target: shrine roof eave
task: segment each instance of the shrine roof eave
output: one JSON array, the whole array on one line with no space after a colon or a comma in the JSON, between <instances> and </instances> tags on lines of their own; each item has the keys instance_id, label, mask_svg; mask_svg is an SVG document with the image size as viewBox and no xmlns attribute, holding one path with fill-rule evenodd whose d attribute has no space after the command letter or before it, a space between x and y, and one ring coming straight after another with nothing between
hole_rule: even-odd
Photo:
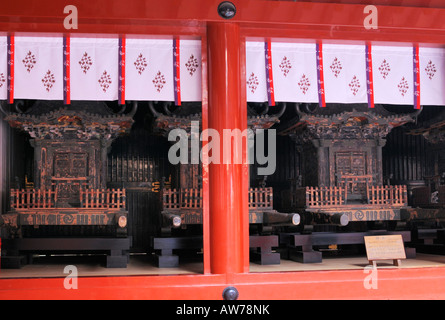
<instances>
[{"instance_id":1,"label":"shrine roof eave","mask_svg":"<svg viewBox=\"0 0 445 320\"><path fill-rule=\"evenodd\" d=\"M201 114L194 114L188 116L158 115L155 121L157 129L167 134L170 130L177 129L183 129L187 131L189 130L192 124L192 121L199 121L201 126ZM280 122L279 117L272 115L260 115L256 116L251 116L247 118L248 123L247 127L252 130L263 129L269 129L275 124Z\"/></svg>"},{"instance_id":2,"label":"shrine roof eave","mask_svg":"<svg viewBox=\"0 0 445 320\"><path fill-rule=\"evenodd\" d=\"M133 123L134 109L129 113L114 113L102 102L89 102L75 101L72 105L66 106L57 101L53 102L47 101L38 101L27 110L23 112L8 112L4 119L13 127L22 128L26 126L43 127L53 126L64 127L70 126L83 127L106 127L115 128L119 130L131 128Z\"/></svg>"}]
</instances>

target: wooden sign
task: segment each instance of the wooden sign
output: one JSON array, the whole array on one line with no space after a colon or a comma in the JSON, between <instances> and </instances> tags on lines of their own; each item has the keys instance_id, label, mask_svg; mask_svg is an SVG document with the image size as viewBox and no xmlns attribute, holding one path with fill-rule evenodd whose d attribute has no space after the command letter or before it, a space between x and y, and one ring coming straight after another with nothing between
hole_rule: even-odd
<instances>
[{"instance_id":1,"label":"wooden sign","mask_svg":"<svg viewBox=\"0 0 445 320\"><path fill-rule=\"evenodd\" d=\"M365 236L364 238L367 256L369 263L376 267L376 261L381 260L393 260L394 265L399 266L401 265L401 259L406 259L405 250L403 240L401 235L382 235L380 236Z\"/></svg>"}]
</instances>

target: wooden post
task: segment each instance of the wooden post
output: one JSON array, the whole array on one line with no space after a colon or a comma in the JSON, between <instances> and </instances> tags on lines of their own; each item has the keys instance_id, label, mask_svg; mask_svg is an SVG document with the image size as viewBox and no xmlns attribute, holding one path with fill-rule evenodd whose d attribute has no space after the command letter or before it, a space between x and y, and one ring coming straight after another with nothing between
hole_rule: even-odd
<instances>
[{"instance_id":1,"label":"wooden post","mask_svg":"<svg viewBox=\"0 0 445 320\"><path fill-rule=\"evenodd\" d=\"M248 166L243 164L224 164L221 160L220 163L209 163L209 220L210 268L212 273L219 274L226 274L248 272L249 266L248 254L249 250L248 217L248 203L247 199L248 185ZM238 24L229 22L210 22L207 26L208 54L209 67L208 78L209 105L208 110L208 127L217 131L222 138L224 129L239 129L243 132L247 127L247 104L245 100L245 82L241 81L241 50L245 45L245 41L240 35L240 28ZM247 149L244 144L240 150L232 150L232 155L236 152L242 152L243 159L247 159Z\"/></svg>"}]
</instances>

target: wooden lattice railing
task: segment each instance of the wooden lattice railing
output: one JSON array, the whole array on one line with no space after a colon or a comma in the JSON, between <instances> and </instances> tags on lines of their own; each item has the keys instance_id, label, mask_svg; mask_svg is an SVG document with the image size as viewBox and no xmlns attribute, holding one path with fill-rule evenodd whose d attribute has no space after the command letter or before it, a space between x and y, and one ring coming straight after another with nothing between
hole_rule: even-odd
<instances>
[{"instance_id":1,"label":"wooden lattice railing","mask_svg":"<svg viewBox=\"0 0 445 320\"><path fill-rule=\"evenodd\" d=\"M164 209L198 209L202 208L202 189L192 188L188 189L163 189L163 205Z\"/></svg>"},{"instance_id":2,"label":"wooden lattice railing","mask_svg":"<svg viewBox=\"0 0 445 320\"><path fill-rule=\"evenodd\" d=\"M202 189L192 188L188 189L163 189L163 206L164 210L194 209L202 209ZM249 188L249 209L255 210L260 209L273 209L273 188Z\"/></svg>"},{"instance_id":3,"label":"wooden lattice railing","mask_svg":"<svg viewBox=\"0 0 445 320\"><path fill-rule=\"evenodd\" d=\"M116 209L125 208L126 204L126 193L125 189L87 189L85 190L81 190L80 193L81 207L85 208L104 209Z\"/></svg>"},{"instance_id":4,"label":"wooden lattice railing","mask_svg":"<svg viewBox=\"0 0 445 320\"><path fill-rule=\"evenodd\" d=\"M372 205L384 205L401 206L405 206L408 204L407 193L407 187L404 185L388 185L386 186L368 186L367 189L368 199L368 203Z\"/></svg>"},{"instance_id":5,"label":"wooden lattice railing","mask_svg":"<svg viewBox=\"0 0 445 320\"><path fill-rule=\"evenodd\" d=\"M249 209L255 210L256 209L272 209L273 207L273 189L271 188L250 188L249 191Z\"/></svg>"},{"instance_id":6,"label":"wooden lattice railing","mask_svg":"<svg viewBox=\"0 0 445 320\"><path fill-rule=\"evenodd\" d=\"M311 207L323 207L330 206L345 205L347 197L346 192L346 188L333 186L333 187L305 187L306 193L306 206Z\"/></svg>"},{"instance_id":7,"label":"wooden lattice railing","mask_svg":"<svg viewBox=\"0 0 445 320\"><path fill-rule=\"evenodd\" d=\"M10 200L12 209L44 209L57 207L57 190L31 189L28 190L24 189L11 189ZM125 208L126 202L126 194L125 189L88 189L84 190L80 190L80 207L82 208L115 209Z\"/></svg>"},{"instance_id":8,"label":"wooden lattice railing","mask_svg":"<svg viewBox=\"0 0 445 320\"><path fill-rule=\"evenodd\" d=\"M302 200L301 193L304 192L306 196L305 201L305 205L310 208L325 207L332 207L346 205L348 204L348 197L347 188L333 186L335 187L309 187L297 189L295 193L295 201ZM402 206L406 206L408 202L407 197L407 187L403 185L397 185L393 186L389 185L390 186L367 186L367 196L366 203L370 205L381 205Z\"/></svg>"},{"instance_id":9,"label":"wooden lattice railing","mask_svg":"<svg viewBox=\"0 0 445 320\"><path fill-rule=\"evenodd\" d=\"M57 200L57 191L40 189L11 189L10 194L10 201L12 209L37 209L54 208Z\"/></svg>"}]
</instances>

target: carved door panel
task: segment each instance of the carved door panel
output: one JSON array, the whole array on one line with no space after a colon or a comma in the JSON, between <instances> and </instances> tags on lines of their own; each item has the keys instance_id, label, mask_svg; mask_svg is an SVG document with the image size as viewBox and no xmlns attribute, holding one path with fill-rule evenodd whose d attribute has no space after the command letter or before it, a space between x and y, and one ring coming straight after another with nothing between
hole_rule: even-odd
<instances>
[{"instance_id":1,"label":"carved door panel","mask_svg":"<svg viewBox=\"0 0 445 320\"><path fill-rule=\"evenodd\" d=\"M87 154L85 153L75 153L71 154L71 175L74 177L86 177L87 175Z\"/></svg>"},{"instance_id":2,"label":"carved door panel","mask_svg":"<svg viewBox=\"0 0 445 320\"><path fill-rule=\"evenodd\" d=\"M367 170L366 165L367 161L367 156L366 152L359 152L354 151L350 152L336 152L335 156L336 162L336 173L337 179L342 180L341 176L348 175L359 176L363 176L367 174ZM363 193L364 190L366 190L366 182L364 181L362 182L352 182L347 186L349 191L353 193ZM341 184L343 181L337 181L337 184Z\"/></svg>"},{"instance_id":3,"label":"carved door panel","mask_svg":"<svg viewBox=\"0 0 445 320\"><path fill-rule=\"evenodd\" d=\"M340 174L366 175L366 152L336 152L336 174Z\"/></svg>"},{"instance_id":4,"label":"carved door panel","mask_svg":"<svg viewBox=\"0 0 445 320\"><path fill-rule=\"evenodd\" d=\"M61 178L68 178L85 177L87 176L88 162L88 155L85 153L56 153L54 157L54 177Z\"/></svg>"},{"instance_id":5,"label":"carved door panel","mask_svg":"<svg viewBox=\"0 0 445 320\"><path fill-rule=\"evenodd\" d=\"M70 164L69 153L59 153L54 156L54 177L61 178L70 176Z\"/></svg>"},{"instance_id":6,"label":"carved door panel","mask_svg":"<svg viewBox=\"0 0 445 320\"><path fill-rule=\"evenodd\" d=\"M53 182L58 192L58 202L61 203L76 205L80 203L80 189L86 181L88 170L88 153L56 153L54 156L54 169Z\"/></svg>"}]
</instances>

